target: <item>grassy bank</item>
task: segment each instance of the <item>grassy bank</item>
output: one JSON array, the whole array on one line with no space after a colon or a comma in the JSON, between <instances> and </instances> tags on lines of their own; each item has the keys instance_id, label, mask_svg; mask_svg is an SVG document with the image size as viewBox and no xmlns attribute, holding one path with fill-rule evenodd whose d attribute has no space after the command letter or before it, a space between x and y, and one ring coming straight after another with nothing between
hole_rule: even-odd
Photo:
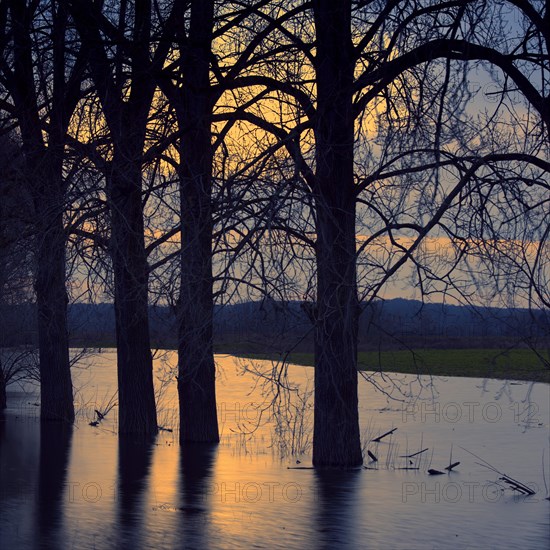
<instances>
[{"instance_id":1,"label":"grassy bank","mask_svg":"<svg viewBox=\"0 0 550 550\"><path fill-rule=\"evenodd\" d=\"M378 352L359 352L358 357L359 370L429 375L526 380L550 383L550 369L546 367L531 349L515 349L508 351L500 349L418 349L413 351L407 350L393 350ZM250 353L234 345L227 347L222 345L216 347L216 353L226 353L245 358L260 359L277 359L278 357L267 354ZM289 362L305 366L313 366L313 353L291 353L288 358ZM115 343L106 341L86 342L87 347L115 348ZM159 345L163 349L175 349L167 341ZM548 352L541 351L542 355L548 359ZM74 346L83 345L83 342L71 343Z\"/></svg>"},{"instance_id":2,"label":"grassy bank","mask_svg":"<svg viewBox=\"0 0 550 550\"><path fill-rule=\"evenodd\" d=\"M544 365L533 351L525 349L518 349L507 351L495 349L421 349L423 350L405 351L361 352L357 355L360 370L417 374L440 376L450 376L529 380L550 383L550 369ZM296 353L289 356L289 362L306 366L313 366L313 353ZM269 359L266 355L243 354L239 356L263 359Z\"/></svg>"}]
</instances>

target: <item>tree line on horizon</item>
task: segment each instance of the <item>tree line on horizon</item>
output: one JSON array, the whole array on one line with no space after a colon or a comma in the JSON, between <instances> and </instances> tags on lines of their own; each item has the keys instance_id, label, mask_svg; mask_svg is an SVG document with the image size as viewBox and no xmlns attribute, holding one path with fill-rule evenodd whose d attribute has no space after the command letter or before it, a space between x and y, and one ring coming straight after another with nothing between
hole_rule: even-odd
<instances>
[{"instance_id":1,"label":"tree line on horizon","mask_svg":"<svg viewBox=\"0 0 550 550\"><path fill-rule=\"evenodd\" d=\"M440 348L447 349L528 349L535 353L547 349L550 335L545 310L513 309L452 305L397 298L373 301L358 319L358 351L378 351ZM236 355L250 353L278 357L284 352L313 353L312 324L303 302L295 301L279 302L267 298L257 301L214 305L213 338L215 353L231 353ZM5 328L0 347L17 349L21 362L4 360L4 366L11 374L10 383L24 379L27 367L34 368L38 339L36 304L31 301L15 304L0 304L0 318ZM93 349L110 348L115 346L115 320L114 303L73 303L68 305L68 323L70 348L83 347ZM149 325L153 350L175 349L177 342L176 316L172 308L156 304L148 307ZM23 361L23 357L34 358L28 362ZM549 361L541 354L543 364Z\"/></svg>"},{"instance_id":2,"label":"tree line on horizon","mask_svg":"<svg viewBox=\"0 0 550 550\"><path fill-rule=\"evenodd\" d=\"M236 297L302 301L314 331L315 373L313 460L314 466L353 466L362 463L357 404L357 355L359 315L404 271L423 299L438 294L468 304L485 300L513 306L517 298L530 309L549 309L549 255L550 13L546 2L472 0L441 2L427 0L355 1L209 0L1 0L0 5L0 127L2 151L0 174L0 298L7 303L36 300L41 391L41 420L73 423L74 411L69 352L67 309L69 300L113 298L115 311L120 433L153 434L158 430L153 385L149 304L169 303L177 322L180 442L218 442L213 349L214 305L234 301Z\"/></svg>"}]
</instances>

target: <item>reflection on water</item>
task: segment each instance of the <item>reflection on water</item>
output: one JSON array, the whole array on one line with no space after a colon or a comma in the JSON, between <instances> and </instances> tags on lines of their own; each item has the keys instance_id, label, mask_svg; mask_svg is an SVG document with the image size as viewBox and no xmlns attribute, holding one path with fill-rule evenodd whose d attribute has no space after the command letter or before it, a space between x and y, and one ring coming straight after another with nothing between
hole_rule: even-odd
<instances>
[{"instance_id":1,"label":"reflection on water","mask_svg":"<svg viewBox=\"0 0 550 550\"><path fill-rule=\"evenodd\" d=\"M116 494L119 541L120 548L138 548L143 537L142 529L143 525L143 517L146 512L146 493L148 486L148 478L150 470L155 439L154 437L142 438L121 433L118 438L118 481Z\"/></svg>"},{"instance_id":2,"label":"reflection on water","mask_svg":"<svg viewBox=\"0 0 550 550\"><path fill-rule=\"evenodd\" d=\"M187 443L180 448L179 475L179 509L180 521L183 526L182 548L210 548L208 524L211 520L211 501L208 497L212 487L213 470L217 454L217 445Z\"/></svg>"},{"instance_id":3,"label":"reflection on water","mask_svg":"<svg viewBox=\"0 0 550 550\"><path fill-rule=\"evenodd\" d=\"M318 537L318 541L315 547L326 549L346 547L351 542L357 539L350 534L360 532L360 513L367 515L369 510L359 507L358 496L358 486L360 482L361 470L341 471L325 471L321 470L315 472L315 513Z\"/></svg>"},{"instance_id":4,"label":"reflection on water","mask_svg":"<svg viewBox=\"0 0 550 550\"><path fill-rule=\"evenodd\" d=\"M419 379L403 375L376 381L386 394L361 378L359 388L360 416L365 448L379 457L367 470L328 472L309 469L308 438L311 431L311 368L290 367L288 380L276 376L280 386L271 386L265 378L278 373L271 364L259 362L245 370L230 357L218 357L218 409L223 442L219 445L177 445L177 404L175 384L168 386L163 398L163 424L174 431L161 431L155 439L145 441L116 435L116 407L98 427L89 426L96 408L102 410L101 396L111 397L116 383L115 354L110 352L99 355L90 369L74 372L81 411L73 429L38 422L35 396L11 393L3 422L0 416L0 548L7 548L273 548L390 548L394 549L457 548L546 548L550 539L546 495L541 458L545 448L546 468L550 466L548 447L549 404L548 385L469 379ZM500 489L497 476L460 448L468 449L512 477L536 487L537 495L528 498ZM427 468L443 468L449 463L451 446L453 459L462 462L453 474L435 477L427 475ZM371 440L394 427L398 430L377 444ZM175 365L176 357L168 354L164 366ZM426 448L430 450L410 459L401 458ZM290 448L302 454L291 456L286 454ZM270 407L276 394L283 397ZM404 466L419 467L415 470L401 470ZM273 412L285 415L274 419Z\"/></svg>"},{"instance_id":5,"label":"reflection on water","mask_svg":"<svg viewBox=\"0 0 550 550\"><path fill-rule=\"evenodd\" d=\"M40 424L40 443L38 493L36 503L37 529L38 541L41 548L61 548L65 542L65 534L63 530L64 508L66 493L65 488L73 431L72 425L60 425L50 422Z\"/></svg>"}]
</instances>

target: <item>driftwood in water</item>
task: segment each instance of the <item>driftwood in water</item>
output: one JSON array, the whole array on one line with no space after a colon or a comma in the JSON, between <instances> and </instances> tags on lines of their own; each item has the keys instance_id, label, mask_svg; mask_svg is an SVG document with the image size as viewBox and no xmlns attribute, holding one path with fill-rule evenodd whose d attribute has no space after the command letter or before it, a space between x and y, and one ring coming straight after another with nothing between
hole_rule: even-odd
<instances>
[{"instance_id":1,"label":"driftwood in water","mask_svg":"<svg viewBox=\"0 0 550 550\"><path fill-rule=\"evenodd\" d=\"M472 452L467 450L463 448L468 453L482 461L483 462L475 462L479 465L489 469L494 472L501 476L499 480L503 481L509 485L512 490L515 490L525 495L530 496L536 494L533 490L526 485L505 474Z\"/></svg>"},{"instance_id":2,"label":"driftwood in water","mask_svg":"<svg viewBox=\"0 0 550 550\"><path fill-rule=\"evenodd\" d=\"M431 475L444 475L444 472L434 469L429 469L428 472Z\"/></svg>"},{"instance_id":3,"label":"driftwood in water","mask_svg":"<svg viewBox=\"0 0 550 550\"><path fill-rule=\"evenodd\" d=\"M499 479L510 485L511 489L519 492L526 495L534 495L536 491L534 491L527 486L520 482L508 476L504 475Z\"/></svg>"},{"instance_id":4,"label":"driftwood in water","mask_svg":"<svg viewBox=\"0 0 550 550\"><path fill-rule=\"evenodd\" d=\"M446 467L445 470L451 471L457 466L461 463L459 462L455 462Z\"/></svg>"},{"instance_id":5,"label":"driftwood in water","mask_svg":"<svg viewBox=\"0 0 550 550\"><path fill-rule=\"evenodd\" d=\"M393 434L397 429L398 428L395 428L383 434L372 440L374 442L379 442L384 438L389 435Z\"/></svg>"},{"instance_id":6,"label":"driftwood in water","mask_svg":"<svg viewBox=\"0 0 550 550\"><path fill-rule=\"evenodd\" d=\"M376 456L369 450L368 449L367 453L369 457L370 457L373 462L377 462L378 460Z\"/></svg>"},{"instance_id":7,"label":"driftwood in water","mask_svg":"<svg viewBox=\"0 0 550 550\"><path fill-rule=\"evenodd\" d=\"M159 430L168 432L172 433L173 431L173 429L171 428L167 428L162 426L158 426L158 428Z\"/></svg>"},{"instance_id":8,"label":"driftwood in water","mask_svg":"<svg viewBox=\"0 0 550 550\"><path fill-rule=\"evenodd\" d=\"M426 449L422 449L422 450L412 454L406 455L402 455L399 457L404 458L412 458L429 450L429 448L424 448Z\"/></svg>"}]
</instances>

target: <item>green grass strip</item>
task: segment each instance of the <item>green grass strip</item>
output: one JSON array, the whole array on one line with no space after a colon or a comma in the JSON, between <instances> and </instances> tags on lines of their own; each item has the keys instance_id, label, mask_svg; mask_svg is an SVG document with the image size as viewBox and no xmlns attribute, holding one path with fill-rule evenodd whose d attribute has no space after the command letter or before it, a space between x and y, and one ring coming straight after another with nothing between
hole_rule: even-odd
<instances>
[{"instance_id":1,"label":"green grass strip","mask_svg":"<svg viewBox=\"0 0 550 550\"><path fill-rule=\"evenodd\" d=\"M440 376L473 377L536 381L550 383L550 370L541 360L534 351L526 349L516 349L507 351L499 349L421 349L417 350L400 350L376 352L359 352L358 357L358 366L360 370ZM290 363L306 366L313 366L313 353L292 353L287 357ZM235 353L237 355L254 359L277 359L277 357L257 354ZM541 353L548 362L548 352Z\"/></svg>"}]
</instances>

